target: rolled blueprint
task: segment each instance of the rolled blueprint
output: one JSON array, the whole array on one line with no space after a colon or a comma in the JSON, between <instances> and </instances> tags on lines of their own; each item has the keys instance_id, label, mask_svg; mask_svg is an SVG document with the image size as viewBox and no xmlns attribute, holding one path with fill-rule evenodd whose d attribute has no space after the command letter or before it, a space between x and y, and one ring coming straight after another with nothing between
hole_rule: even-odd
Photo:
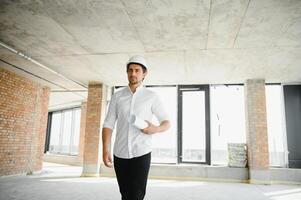
<instances>
[{"instance_id":1,"label":"rolled blueprint","mask_svg":"<svg viewBox=\"0 0 301 200\"><path fill-rule=\"evenodd\" d=\"M139 129L143 129L147 127L148 127L148 123L145 121L141 119L134 115L131 115L129 120L130 124L131 124L137 128Z\"/></svg>"}]
</instances>

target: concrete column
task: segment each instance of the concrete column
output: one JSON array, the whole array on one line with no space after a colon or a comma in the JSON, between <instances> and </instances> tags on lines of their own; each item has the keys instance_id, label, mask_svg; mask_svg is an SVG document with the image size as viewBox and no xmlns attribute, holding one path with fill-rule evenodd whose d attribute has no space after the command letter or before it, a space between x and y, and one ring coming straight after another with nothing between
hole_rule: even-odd
<instances>
[{"instance_id":1,"label":"concrete column","mask_svg":"<svg viewBox=\"0 0 301 200\"><path fill-rule=\"evenodd\" d=\"M94 82L89 84L88 93L87 106L86 119L86 123L84 141L84 148L83 167L83 171L82 176L99 176L100 161L102 160L101 149L102 151L101 144L101 127L103 119L102 119L104 107L104 99L106 99L105 92L104 94L105 89L103 89L103 84Z\"/></svg>"},{"instance_id":2,"label":"concrete column","mask_svg":"<svg viewBox=\"0 0 301 200\"><path fill-rule=\"evenodd\" d=\"M246 131L248 151L248 157L249 175L250 183L270 183L269 162L268 142L267 123L266 105L265 88L265 80L261 79L254 79L250 80L247 80L245 84L245 89L246 123Z\"/></svg>"}]
</instances>

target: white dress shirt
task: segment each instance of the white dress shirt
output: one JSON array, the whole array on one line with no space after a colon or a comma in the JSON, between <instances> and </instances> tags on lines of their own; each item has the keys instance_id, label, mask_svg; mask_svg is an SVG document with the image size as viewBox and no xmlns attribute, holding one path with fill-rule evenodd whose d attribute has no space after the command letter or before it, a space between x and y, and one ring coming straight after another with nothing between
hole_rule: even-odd
<instances>
[{"instance_id":1,"label":"white dress shirt","mask_svg":"<svg viewBox=\"0 0 301 200\"><path fill-rule=\"evenodd\" d=\"M160 123L165 120L170 120L158 96L155 92L145 88L142 84L136 88L136 92L132 94L132 92L128 86L117 92L113 94L110 103L106 117L103 126L105 128L109 128L114 130L116 120L117 122L117 126L116 137L113 151L114 155L120 158L128 159L141 156L151 152L151 142L152 136L144 133L139 129L129 123L129 119L132 114L143 120L151 121L154 113Z\"/></svg>"}]
</instances>

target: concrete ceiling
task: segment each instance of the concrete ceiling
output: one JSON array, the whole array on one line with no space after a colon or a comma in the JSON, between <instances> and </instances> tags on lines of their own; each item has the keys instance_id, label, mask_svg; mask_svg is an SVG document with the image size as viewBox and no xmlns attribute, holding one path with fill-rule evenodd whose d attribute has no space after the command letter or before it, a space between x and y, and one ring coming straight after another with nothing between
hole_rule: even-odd
<instances>
[{"instance_id":1,"label":"concrete ceiling","mask_svg":"<svg viewBox=\"0 0 301 200\"><path fill-rule=\"evenodd\" d=\"M127 83L125 68L125 63L131 55L140 54L144 55L151 66L150 72L144 83L153 85L174 84L241 83L250 78L264 78L268 82L301 82L301 0L161 0L50 0L28 0L16 1L0 0L0 42L28 56L42 65L38 65L27 60L3 47L0 48L1 67L6 67L35 79L48 86L53 90L85 90L89 81L99 81L109 85L123 85Z\"/></svg>"}]
</instances>

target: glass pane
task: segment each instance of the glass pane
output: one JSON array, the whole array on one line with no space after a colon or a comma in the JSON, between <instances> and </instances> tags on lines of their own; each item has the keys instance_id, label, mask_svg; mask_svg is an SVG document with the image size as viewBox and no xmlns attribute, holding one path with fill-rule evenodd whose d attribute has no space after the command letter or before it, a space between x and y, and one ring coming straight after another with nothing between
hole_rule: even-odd
<instances>
[{"instance_id":1,"label":"glass pane","mask_svg":"<svg viewBox=\"0 0 301 200\"><path fill-rule=\"evenodd\" d=\"M68 154L70 153L70 144L71 134L72 116L72 110L68 110L63 112L64 116L64 121L63 119L64 124L63 125L62 140L61 153Z\"/></svg>"},{"instance_id":2,"label":"glass pane","mask_svg":"<svg viewBox=\"0 0 301 200\"><path fill-rule=\"evenodd\" d=\"M59 152L60 150L60 142L59 144L60 138L61 120L61 112L57 112L52 114L52 120L51 125L50 140L49 151L55 153Z\"/></svg>"},{"instance_id":3,"label":"glass pane","mask_svg":"<svg viewBox=\"0 0 301 200\"><path fill-rule=\"evenodd\" d=\"M269 145L270 165L273 166L280 166L285 167L286 165L285 159L286 155L285 154L284 141L283 122L282 103L281 98L282 100L281 89L282 87L279 85L270 85L266 86L266 95L267 117L268 139Z\"/></svg>"},{"instance_id":4,"label":"glass pane","mask_svg":"<svg viewBox=\"0 0 301 200\"><path fill-rule=\"evenodd\" d=\"M206 156L205 152L206 146L206 137L205 114L205 91L184 91L182 98L183 104L182 111L183 109L182 118L182 148L182 161L197 162L206 162Z\"/></svg>"},{"instance_id":5,"label":"glass pane","mask_svg":"<svg viewBox=\"0 0 301 200\"><path fill-rule=\"evenodd\" d=\"M227 165L228 163L228 152L227 147L228 143L246 143L245 122L244 90L244 86L212 86L210 89L210 100L211 114L210 118L211 122L211 136L212 140L211 145L211 156L212 164Z\"/></svg>"},{"instance_id":6,"label":"glass pane","mask_svg":"<svg viewBox=\"0 0 301 200\"><path fill-rule=\"evenodd\" d=\"M71 154L76 155L78 154L78 150L80 137L80 125L81 113L81 109L75 109L74 111L75 117L74 115L74 120L73 124L74 128L73 141L72 139L73 143L71 147Z\"/></svg>"},{"instance_id":7,"label":"glass pane","mask_svg":"<svg viewBox=\"0 0 301 200\"><path fill-rule=\"evenodd\" d=\"M163 133L153 135L152 140L152 148L153 146L152 155L152 163L176 163L177 161L177 87L148 87L148 89L155 91L159 96L164 106L164 107L170 118L171 125L170 129ZM155 124L159 124L158 120L154 116L153 121Z\"/></svg>"}]
</instances>

